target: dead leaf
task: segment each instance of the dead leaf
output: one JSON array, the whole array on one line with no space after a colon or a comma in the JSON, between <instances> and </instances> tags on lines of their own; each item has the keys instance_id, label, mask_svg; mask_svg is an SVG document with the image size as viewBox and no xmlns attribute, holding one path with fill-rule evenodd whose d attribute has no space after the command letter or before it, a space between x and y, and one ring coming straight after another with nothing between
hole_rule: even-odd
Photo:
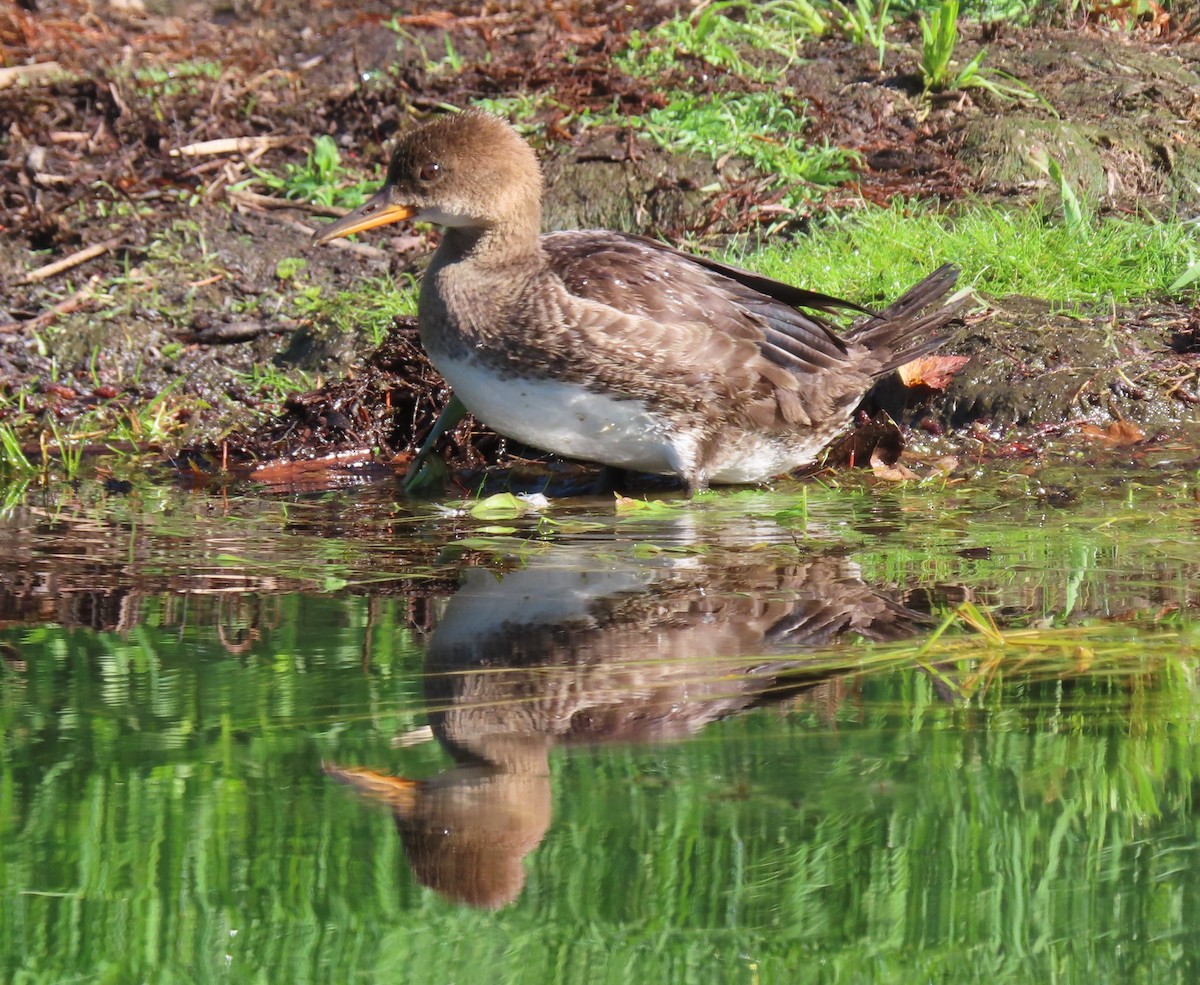
<instances>
[{"instance_id":1,"label":"dead leaf","mask_svg":"<svg viewBox=\"0 0 1200 985\"><path fill-rule=\"evenodd\" d=\"M1101 428L1095 425L1089 424L1082 425L1081 432L1085 437L1096 440L1115 447L1126 447L1134 445L1145 439L1145 433L1138 427L1126 421L1115 421L1106 428Z\"/></svg>"},{"instance_id":2,"label":"dead leaf","mask_svg":"<svg viewBox=\"0 0 1200 985\"><path fill-rule=\"evenodd\" d=\"M935 390L943 390L951 383L954 373L969 361L970 357L964 356L942 356L933 355L916 358L898 368L901 381L907 388L922 385Z\"/></svg>"},{"instance_id":3,"label":"dead leaf","mask_svg":"<svg viewBox=\"0 0 1200 985\"><path fill-rule=\"evenodd\" d=\"M890 464L877 454L873 454L870 463L874 475L884 480L900 482L919 478L917 474L898 461Z\"/></svg>"}]
</instances>

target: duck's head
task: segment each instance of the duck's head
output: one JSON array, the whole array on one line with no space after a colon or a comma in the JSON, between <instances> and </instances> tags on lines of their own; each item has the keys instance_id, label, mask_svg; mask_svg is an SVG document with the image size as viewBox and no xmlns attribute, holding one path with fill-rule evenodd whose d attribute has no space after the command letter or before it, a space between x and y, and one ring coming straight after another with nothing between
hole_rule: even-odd
<instances>
[{"instance_id":1,"label":"duck's head","mask_svg":"<svg viewBox=\"0 0 1200 985\"><path fill-rule=\"evenodd\" d=\"M532 149L506 122L481 111L472 110L439 118L406 134L395 148L383 188L364 205L315 233L313 242L320 244L364 230L410 218L449 227L481 230L502 229L536 234L540 221L541 171Z\"/></svg>"}]
</instances>

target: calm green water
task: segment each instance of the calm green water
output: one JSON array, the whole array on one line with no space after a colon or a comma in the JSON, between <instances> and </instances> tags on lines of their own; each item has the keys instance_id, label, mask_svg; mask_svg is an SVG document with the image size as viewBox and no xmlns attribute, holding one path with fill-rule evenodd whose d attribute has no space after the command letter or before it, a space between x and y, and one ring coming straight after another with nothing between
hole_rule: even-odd
<instances>
[{"instance_id":1,"label":"calm green water","mask_svg":"<svg viewBox=\"0 0 1200 985\"><path fill-rule=\"evenodd\" d=\"M13 493L0 521L0 980L7 982L1192 982L1200 980L1200 653L1200 520L1195 470L1166 463L1128 473L992 476L984 487L807 486L706 498L677 512L618 512L611 501L556 503L539 514L475 516L395 503L389 490L235 498L151 488L117 496L89 483L50 500Z\"/></svg>"}]
</instances>

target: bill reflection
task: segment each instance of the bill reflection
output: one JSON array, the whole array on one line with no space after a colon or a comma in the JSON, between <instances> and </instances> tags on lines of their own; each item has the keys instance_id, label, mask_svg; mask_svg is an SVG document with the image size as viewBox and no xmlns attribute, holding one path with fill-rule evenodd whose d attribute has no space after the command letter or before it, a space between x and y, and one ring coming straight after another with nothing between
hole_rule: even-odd
<instances>
[{"instance_id":1,"label":"bill reflection","mask_svg":"<svg viewBox=\"0 0 1200 985\"><path fill-rule=\"evenodd\" d=\"M551 823L550 751L558 745L669 742L692 736L713 721L797 694L825 679L815 664L806 671L805 652L847 637L880 640L903 638L926 624L926 617L862 582L854 563L838 557L816 557L785 564L755 562L708 564L704 558L653 562L595 557L560 549L504 576L471 568L438 623L427 650L425 688L431 734L454 760L454 766L429 780L419 781L327 762L326 773L391 809L415 877L449 899L477 907L498 908L516 900L525 882L524 859L541 841Z\"/></svg>"}]
</instances>

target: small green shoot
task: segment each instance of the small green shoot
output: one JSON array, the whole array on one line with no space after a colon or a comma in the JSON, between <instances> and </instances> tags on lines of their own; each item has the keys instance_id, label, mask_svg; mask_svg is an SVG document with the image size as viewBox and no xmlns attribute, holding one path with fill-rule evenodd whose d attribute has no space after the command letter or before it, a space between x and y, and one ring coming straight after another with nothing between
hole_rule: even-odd
<instances>
[{"instance_id":1,"label":"small green shoot","mask_svg":"<svg viewBox=\"0 0 1200 985\"><path fill-rule=\"evenodd\" d=\"M1073 187L1065 176L1058 161L1048 155L1044 150L1039 148L1039 151L1031 156L1032 163L1049 176L1059 189L1065 222L1069 230L1076 233L1084 232L1089 224L1089 219L1081 202Z\"/></svg>"},{"instance_id":2,"label":"small green shoot","mask_svg":"<svg viewBox=\"0 0 1200 985\"><path fill-rule=\"evenodd\" d=\"M981 67L988 49L982 47L970 61L957 72L953 72L953 54L958 40L959 0L943 0L929 17L922 15L920 21L922 40L920 71L925 93L963 90L973 88L982 89L1003 100L1032 100L1040 102L1053 113L1053 109L1047 102L1018 80L999 70L990 70L986 75Z\"/></svg>"},{"instance_id":3,"label":"small green shoot","mask_svg":"<svg viewBox=\"0 0 1200 985\"><path fill-rule=\"evenodd\" d=\"M65 433L59 426L52 414L49 418L49 434L43 432L41 436L41 448L44 467L48 470L50 462L55 455L60 461L67 480L72 481L79 477L87 441Z\"/></svg>"},{"instance_id":4,"label":"small green shoot","mask_svg":"<svg viewBox=\"0 0 1200 985\"><path fill-rule=\"evenodd\" d=\"M38 471L23 452L21 442L15 430L9 424L0 424L0 474L7 476L29 475Z\"/></svg>"},{"instance_id":5,"label":"small green shoot","mask_svg":"<svg viewBox=\"0 0 1200 985\"><path fill-rule=\"evenodd\" d=\"M1200 281L1200 259L1190 261L1190 264L1184 271L1168 288L1169 293L1177 293L1195 282Z\"/></svg>"},{"instance_id":6,"label":"small green shoot","mask_svg":"<svg viewBox=\"0 0 1200 985\"><path fill-rule=\"evenodd\" d=\"M959 0L943 0L930 17L922 16L920 20L922 43L920 70L925 92L938 91L956 87L951 72L952 57L958 38ZM982 58L982 50L977 58Z\"/></svg>"},{"instance_id":7,"label":"small green shoot","mask_svg":"<svg viewBox=\"0 0 1200 985\"><path fill-rule=\"evenodd\" d=\"M177 400L173 398L182 381L175 381L165 387L154 397L146 403L135 408L128 409L126 415L114 421L107 436L115 442L125 442L137 446L165 444L173 434L177 433L185 427L177 412L180 408ZM196 401L187 402L194 406Z\"/></svg>"},{"instance_id":8,"label":"small green shoot","mask_svg":"<svg viewBox=\"0 0 1200 985\"><path fill-rule=\"evenodd\" d=\"M27 492L33 480L33 476L28 473L22 473L18 476L6 477L6 481L0 483L0 521L6 518L27 501ZM5 475L0 469L0 477Z\"/></svg>"},{"instance_id":9,"label":"small green shoot","mask_svg":"<svg viewBox=\"0 0 1200 985\"><path fill-rule=\"evenodd\" d=\"M444 35L444 42L445 56L438 64L439 69L453 75L457 75L461 73L464 67L464 60L455 48L451 34L447 31Z\"/></svg>"},{"instance_id":10,"label":"small green shoot","mask_svg":"<svg viewBox=\"0 0 1200 985\"><path fill-rule=\"evenodd\" d=\"M255 167L251 168L258 182L286 198L331 207L354 208L362 204L378 185L378 180L350 181L346 175L337 146L332 137L320 134L314 141L313 148L303 165L285 164L283 175L276 175ZM256 179L249 179L234 186L234 190L243 189L254 183Z\"/></svg>"},{"instance_id":11,"label":"small green shoot","mask_svg":"<svg viewBox=\"0 0 1200 985\"><path fill-rule=\"evenodd\" d=\"M852 7L840 0L833 0L832 6L838 17L838 22L842 32L847 39L858 45L868 45L877 51L877 69L882 70L887 49L886 30L893 24L893 18L890 12L891 0L878 0L877 4L872 4L872 0L854 0Z\"/></svg>"},{"instance_id":12,"label":"small green shoot","mask_svg":"<svg viewBox=\"0 0 1200 985\"><path fill-rule=\"evenodd\" d=\"M402 25L397 16L384 23L384 27L392 31L397 35L395 43L397 51L401 51L406 47L412 46L419 52L423 70L433 75L459 75L465 66L465 61L456 48L449 32L444 32L443 37L444 56L439 59L432 58L424 42Z\"/></svg>"},{"instance_id":13,"label":"small green shoot","mask_svg":"<svg viewBox=\"0 0 1200 985\"><path fill-rule=\"evenodd\" d=\"M308 266L308 260L301 258L288 256L280 259L276 265L275 278L281 282L285 282L294 278Z\"/></svg>"}]
</instances>

